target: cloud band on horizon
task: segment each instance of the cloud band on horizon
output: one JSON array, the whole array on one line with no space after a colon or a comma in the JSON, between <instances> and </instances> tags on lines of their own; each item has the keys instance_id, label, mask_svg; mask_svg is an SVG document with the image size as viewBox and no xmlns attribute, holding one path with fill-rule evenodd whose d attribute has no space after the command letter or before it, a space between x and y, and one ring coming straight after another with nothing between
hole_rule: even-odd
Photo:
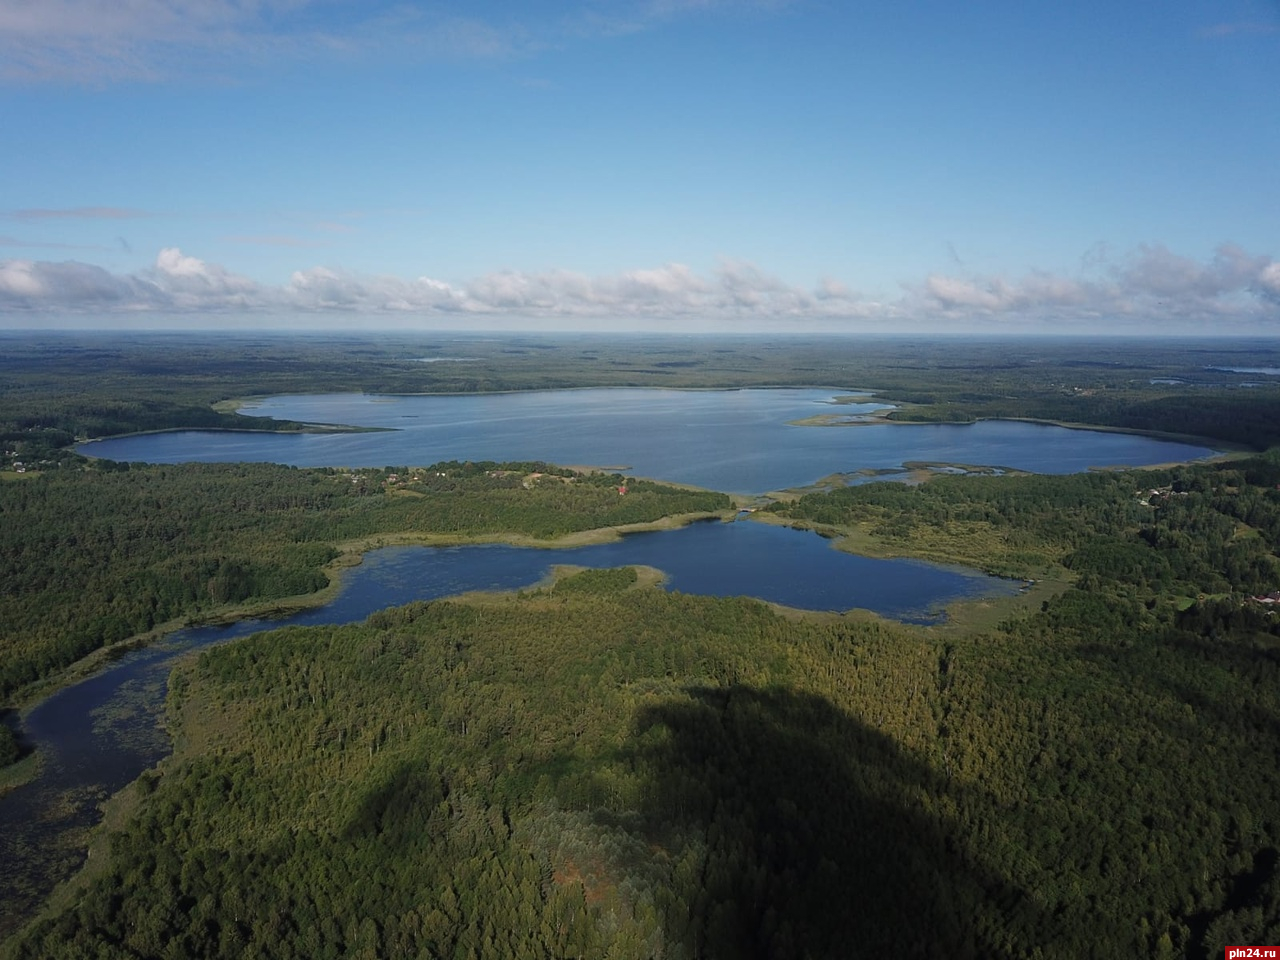
<instances>
[{"instance_id":1,"label":"cloud band on horizon","mask_svg":"<svg viewBox=\"0 0 1280 960\"><path fill-rule=\"evenodd\" d=\"M1275 323L1280 331L1280 262L1224 243L1207 264L1180 256L1159 245L1143 246L1121 262L1093 270L1091 278L1069 278L1038 271L1016 279L932 274L919 283L904 284L902 297L891 301L867 298L828 278L812 290L790 285L747 262L725 259L709 277L677 263L601 277L561 269L543 272L495 271L460 285L429 277L364 276L320 266L295 271L286 284L267 285L168 247L160 251L152 267L132 274L115 274L95 265L76 261L0 260L0 310L19 315L98 312L108 317L162 313L283 315L300 314L420 315L425 318L505 317L572 320L637 317L723 321L847 321L859 324L924 321L1094 322L1107 318L1137 323L1176 319Z\"/></svg>"}]
</instances>

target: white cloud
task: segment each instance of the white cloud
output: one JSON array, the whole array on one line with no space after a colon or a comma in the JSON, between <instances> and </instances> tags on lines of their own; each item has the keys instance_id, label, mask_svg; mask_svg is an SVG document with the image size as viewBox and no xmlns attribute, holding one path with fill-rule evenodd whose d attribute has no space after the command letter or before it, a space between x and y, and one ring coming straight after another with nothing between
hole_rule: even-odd
<instances>
[{"instance_id":1,"label":"white cloud","mask_svg":"<svg viewBox=\"0 0 1280 960\"><path fill-rule=\"evenodd\" d=\"M1018 281L1013 281L1000 277L975 279L936 275L927 276L923 286L925 296L947 310L975 310L991 313L1018 311L1033 311L1050 307L1057 308L1085 303L1089 298L1088 289L1078 281L1042 272L1034 272Z\"/></svg>"},{"instance_id":2,"label":"white cloud","mask_svg":"<svg viewBox=\"0 0 1280 960\"><path fill-rule=\"evenodd\" d=\"M1280 263L1274 262L1269 264L1258 273L1257 284L1259 290L1266 296L1280 302Z\"/></svg>"},{"instance_id":3,"label":"white cloud","mask_svg":"<svg viewBox=\"0 0 1280 960\"><path fill-rule=\"evenodd\" d=\"M484 276L468 284L466 293L469 300L492 309L515 311L544 311L570 308L571 304L593 299L590 281L581 275L566 271L537 274L530 274L513 271L504 271Z\"/></svg>"},{"instance_id":4,"label":"white cloud","mask_svg":"<svg viewBox=\"0 0 1280 960\"><path fill-rule=\"evenodd\" d=\"M413 278L360 275L321 266L295 271L285 285L265 285L170 247L160 251L151 269L119 276L88 263L0 259L0 309L22 317L38 312L152 315L350 316L395 317L442 325L461 318L531 319L574 324L630 318L689 324L806 325L874 324L881 330L943 325L957 329L1019 323L1023 329L1098 330L1176 323L1188 331L1209 323L1280 324L1280 262L1226 244L1204 263L1152 244L1113 264L1108 259L1085 280L1036 271L1021 277L929 275L892 303L861 297L835 278L824 278L811 290L792 285L748 262L727 259L708 276L676 263L596 277L568 270L493 272L459 286L428 276Z\"/></svg>"},{"instance_id":5,"label":"white cloud","mask_svg":"<svg viewBox=\"0 0 1280 960\"><path fill-rule=\"evenodd\" d=\"M684 264L668 264L661 267L628 271L612 277L590 277L569 271L553 271L536 274L508 271L487 275L467 285L465 308L472 312L506 311L545 316L602 317L616 316L773 317L810 313L818 317L817 296L787 285L751 264L736 261L725 261L712 278L700 277Z\"/></svg>"},{"instance_id":6,"label":"white cloud","mask_svg":"<svg viewBox=\"0 0 1280 960\"><path fill-rule=\"evenodd\" d=\"M614 295L620 300L643 301L659 303L688 303L690 299L706 295L711 288L709 284L696 276L690 268L681 264L669 264L659 268L629 271L621 275L613 285Z\"/></svg>"},{"instance_id":7,"label":"white cloud","mask_svg":"<svg viewBox=\"0 0 1280 960\"><path fill-rule=\"evenodd\" d=\"M1157 245L1144 245L1115 265L1095 251L1087 257L1093 279L1069 278L1038 271L1022 278L931 275L914 293L922 304L932 304L948 315L1070 320L1089 320L1110 317L1157 321L1203 319L1280 320L1275 307L1276 282L1280 280L1280 267L1269 257L1251 255L1233 244L1223 244L1208 262L1199 262Z\"/></svg>"},{"instance_id":8,"label":"white cloud","mask_svg":"<svg viewBox=\"0 0 1280 960\"><path fill-rule=\"evenodd\" d=\"M945 309L975 307L987 310L1001 310L1012 304L1011 292L1005 282L999 278L978 283L964 279L945 276L931 275L925 281L925 292Z\"/></svg>"},{"instance_id":9,"label":"white cloud","mask_svg":"<svg viewBox=\"0 0 1280 960\"><path fill-rule=\"evenodd\" d=\"M35 299L41 298L46 294L47 288L41 277L35 263L25 260L12 260L0 264L0 296Z\"/></svg>"},{"instance_id":10,"label":"white cloud","mask_svg":"<svg viewBox=\"0 0 1280 960\"><path fill-rule=\"evenodd\" d=\"M464 296L446 283L428 278L408 280L392 277L363 278L321 267L294 272L288 285L280 291L280 302L291 308L308 310L361 312L450 311L465 309Z\"/></svg>"},{"instance_id":11,"label":"white cloud","mask_svg":"<svg viewBox=\"0 0 1280 960\"><path fill-rule=\"evenodd\" d=\"M1112 272L1125 291L1158 297L1175 298L1215 296L1223 291L1225 278L1214 264L1204 265L1171 252L1162 246L1142 246L1123 266Z\"/></svg>"},{"instance_id":12,"label":"white cloud","mask_svg":"<svg viewBox=\"0 0 1280 960\"><path fill-rule=\"evenodd\" d=\"M779 281L767 275L753 264L741 261L730 260L722 263L718 276L720 289L724 298L722 305L731 305L738 308L757 309L776 301L790 306L805 298L801 292L791 290Z\"/></svg>"},{"instance_id":13,"label":"white cloud","mask_svg":"<svg viewBox=\"0 0 1280 960\"><path fill-rule=\"evenodd\" d=\"M146 276L169 300L174 307L200 309L235 307L258 308L268 305L275 298L271 291L248 279L231 273L221 266L208 264L197 258L184 255L178 248L165 248L158 254L154 268Z\"/></svg>"},{"instance_id":14,"label":"white cloud","mask_svg":"<svg viewBox=\"0 0 1280 960\"><path fill-rule=\"evenodd\" d=\"M184 256L179 248L166 248L161 250L157 257L155 268L158 273L175 278L207 277L210 271L203 261L193 257Z\"/></svg>"},{"instance_id":15,"label":"white cloud","mask_svg":"<svg viewBox=\"0 0 1280 960\"><path fill-rule=\"evenodd\" d=\"M0 307L24 309L81 308L115 306L125 309L146 309L157 303L152 290L146 282L138 278L116 276L97 266L74 261L56 262L21 260L0 261Z\"/></svg>"},{"instance_id":16,"label":"white cloud","mask_svg":"<svg viewBox=\"0 0 1280 960\"><path fill-rule=\"evenodd\" d=\"M819 282L818 287L815 291L815 297L820 300L834 301L839 300L849 301L857 298L852 290L845 284L833 278L825 277Z\"/></svg>"},{"instance_id":17,"label":"white cloud","mask_svg":"<svg viewBox=\"0 0 1280 960\"><path fill-rule=\"evenodd\" d=\"M110 83L124 81L162 81L178 75L207 74L234 76L231 65L324 56L339 57L393 50L435 56L492 57L509 55L520 34L466 16L426 15L415 8L391 2L335 3L318 0L15 0L0 0L0 79L22 82Z\"/></svg>"},{"instance_id":18,"label":"white cloud","mask_svg":"<svg viewBox=\"0 0 1280 960\"><path fill-rule=\"evenodd\" d=\"M672 20L706 12L725 16L747 11L770 11L789 6L792 0L583 0L567 14L551 14L531 4L486 17L463 3L412 4L393 0L0 0L0 80L21 83L66 82L98 85L129 81L161 82L179 77L203 76L242 81L245 65L369 58L505 60L563 47L567 43L658 29Z\"/></svg>"}]
</instances>

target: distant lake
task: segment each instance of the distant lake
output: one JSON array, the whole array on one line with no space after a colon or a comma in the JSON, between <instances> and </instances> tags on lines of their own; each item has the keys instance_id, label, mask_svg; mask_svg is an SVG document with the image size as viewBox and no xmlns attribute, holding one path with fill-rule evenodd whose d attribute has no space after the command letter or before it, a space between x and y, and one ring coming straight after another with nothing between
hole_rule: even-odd
<instances>
[{"instance_id":1,"label":"distant lake","mask_svg":"<svg viewBox=\"0 0 1280 960\"><path fill-rule=\"evenodd\" d=\"M470 395L388 396L345 394L271 397L243 410L247 414L305 422L384 428L392 432L313 434L189 431L142 435L81 444L80 451L94 457L154 463L264 461L300 466L368 467L426 465L446 460L540 460L559 464L626 467L636 475L730 492L755 494L807 485L832 474L899 468L912 461L993 466L1050 474L1071 473L1094 468L1191 461L1214 453L1205 447L1132 435L995 419L966 425L849 423L887 405L879 403L835 401L850 394L828 389L669 390L648 388L612 388ZM847 422L823 426L794 424L816 416Z\"/></svg>"}]
</instances>

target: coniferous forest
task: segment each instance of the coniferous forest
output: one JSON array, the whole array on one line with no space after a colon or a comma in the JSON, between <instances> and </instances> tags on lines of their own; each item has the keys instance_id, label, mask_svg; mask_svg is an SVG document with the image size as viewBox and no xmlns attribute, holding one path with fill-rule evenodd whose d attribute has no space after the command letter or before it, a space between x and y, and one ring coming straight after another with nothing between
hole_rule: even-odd
<instances>
[{"instance_id":1,"label":"coniferous forest","mask_svg":"<svg viewBox=\"0 0 1280 960\"><path fill-rule=\"evenodd\" d=\"M435 601L381 611L359 625L278 629L209 649L181 664L168 679L167 723L175 753L113 800L121 811L70 888L5 947L16 957L1039 957L1220 957L1225 944L1280 943L1280 620L1260 597L1280 589L1280 454L1261 450L1221 462L1066 476L938 476L921 484L869 483L778 500L767 513L882 552L968 563L1002 575L1062 581L1040 605L980 628L910 627L867 616L806 615L743 598L715 599L666 592L626 569L581 572L518 594ZM350 474L264 465L81 467L72 462L1 484L4 695L16 697L93 649L164 623L317 590L342 550L388 535L537 538L727 509L727 497L635 482L621 499L611 478L533 464L452 464ZM1223 393L1244 410L1250 395Z\"/></svg>"}]
</instances>

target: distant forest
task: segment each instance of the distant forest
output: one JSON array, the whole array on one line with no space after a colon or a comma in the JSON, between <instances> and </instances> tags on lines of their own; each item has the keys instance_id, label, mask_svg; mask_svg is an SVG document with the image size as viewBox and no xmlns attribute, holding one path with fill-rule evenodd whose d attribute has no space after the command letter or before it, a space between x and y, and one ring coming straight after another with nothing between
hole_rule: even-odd
<instances>
[{"instance_id":1,"label":"distant forest","mask_svg":"<svg viewBox=\"0 0 1280 960\"><path fill-rule=\"evenodd\" d=\"M390 534L534 538L729 509L726 496L632 482L624 499L609 475L577 475L542 464L453 464L348 475L265 465L90 465L55 444L55 434L91 432L91 402L153 407L174 426L220 399L285 389L403 388L450 389L626 382L697 386L774 382L874 388L907 418L1031 416L1217 438L1255 451L1214 463L1066 476L939 476L917 486L882 481L778 501L767 513L873 551L965 563L1008 576L1064 582L1042 605L983 628L911 627L864 616L807 615L750 600L691 597L645 585L632 569L584 572L518 595L409 604L346 627L283 628L207 650L171 674L167 709L176 752L117 798L124 815L59 905L3 945L7 957L417 957L806 958L880 956L1003 958L1221 957L1224 944L1280 943L1280 622L1265 595L1280 591L1280 450L1272 450L1279 392L1222 368L1280 364L1215 344L1129 346L1100 361L1078 343L870 344L857 349L744 340L717 345L580 338L555 345L379 343L338 371L333 344L257 341L237 374L231 348L211 374L142 372L142 359L177 363L168 340L90 344L113 354L74 398L67 372L88 347L70 340L61 359L3 370L9 441L48 455L42 468L1 480L0 682L12 702L96 647L161 625L319 589L339 551ZM474 364L409 364L435 348L465 350Z\"/></svg>"}]
</instances>

